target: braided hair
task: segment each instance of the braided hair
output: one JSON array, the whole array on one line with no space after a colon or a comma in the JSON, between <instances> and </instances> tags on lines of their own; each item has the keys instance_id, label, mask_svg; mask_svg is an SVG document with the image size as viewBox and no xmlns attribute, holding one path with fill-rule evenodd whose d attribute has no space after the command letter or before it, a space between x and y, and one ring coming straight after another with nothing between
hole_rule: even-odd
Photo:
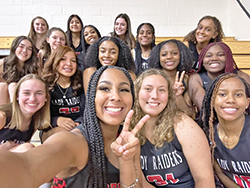
<instances>
[{"instance_id":1,"label":"braided hair","mask_svg":"<svg viewBox=\"0 0 250 188\"><path fill-rule=\"evenodd\" d=\"M135 64L130 50L126 44L120 39L116 37L113 37L106 36L99 38L95 43L90 46L89 47L84 61L85 65L84 68L94 67L98 69L102 66L102 65L99 60L99 48L101 44L105 41L111 41L114 43L115 43L119 50L119 54L118 59L115 65L116 66L125 68L126 70L134 72L135 70Z\"/></svg>"},{"instance_id":2,"label":"braided hair","mask_svg":"<svg viewBox=\"0 0 250 188\"><path fill-rule=\"evenodd\" d=\"M224 72L227 73L233 73L234 70L239 70L235 61L234 60L232 52L229 46L226 44L222 42L215 42L207 45L201 52L199 56L199 61L198 59L199 65L197 72L198 73L207 72L203 65L203 61L207 52L211 47L216 45L220 46L223 51L224 51L226 60L225 68Z\"/></svg>"},{"instance_id":3,"label":"braided hair","mask_svg":"<svg viewBox=\"0 0 250 188\"><path fill-rule=\"evenodd\" d=\"M150 56L148 60L149 68L157 68L162 69L162 67L160 63L160 52L163 46L168 43L172 43L176 44L180 52L180 61L178 66L177 67L177 71L183 72L181 71L189 72L192 68L194 60L193 61L193 56L190 51L186 46L185 44L178 40L174 39L169 39L171 40L164 41L155 46L152 50L150 54Z\"/></svg>"},{"instance_id":4,"label":"braided hair","mask_svg":"<svg viewBox=\"0 0 250 188\"><path fill-rule=\"evenodd\" d=\"M91 168L90 183L90 187L98 188L107 186L106 179L106 169L104 149L104 145L102 133L101 129L96 113L95 99L96 95L96 90L99 79L102 74L106 69L113 68L120 70L125 74L128 79L130 83L132 97L134 103L134 87L133 82L128 72L123 68L118 67L114 66L104 66L94 72L90 79L88 87L85 105L84 117L82 121L82 125L84 129L84 136L88 142L89 149L91 158Z\"/></svg>"},{"instance_id":5,"label":"braided hair","mask_svg":"<svg viewBox=\"0 0 250 188\"><path fill-rule=\"evenodd\" d=\"M218 118L216 113L214 109L214 104L216 96L217 93L220 85L224 80L231 78L237 78L241 80L245 87L245 92L247 97L249 98L250 96L250 87L247 82L236 74L230 73L224 73L216 78L211 84L206 93L203 100L202 109L200 115L200 120L199 124L202 127L206 134L209 139L211 146L212 156L213 156L216 145L214 138L214 129L215 125L218 123ZM249 107L245 110L246 114L250 114L250 110Z\"/></svg>"}]
</instances>

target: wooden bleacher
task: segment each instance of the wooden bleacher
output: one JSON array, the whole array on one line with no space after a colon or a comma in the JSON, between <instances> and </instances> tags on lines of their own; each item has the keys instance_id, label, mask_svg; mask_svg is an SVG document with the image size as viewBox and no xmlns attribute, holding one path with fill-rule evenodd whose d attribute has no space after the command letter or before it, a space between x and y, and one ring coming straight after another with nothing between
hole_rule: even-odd
<instances>
[{"instance_id":1,"label":"wooden bleacher","mask_svg":"<svg viewBox=\"0 0 250 188\"><path fill-rule=\"evenodd\" d=\"M222 40L231 48L233 55L233 56L239 68L250 75L250 41L238 41L234 38L236 37L226 37ZM9 50L13 40L16 38L12 36L3 36L1 37L0 38L0 56L5 56L9 54L6 54ZM157 44L163 41L171 39L183 40L183 37L156 37L155 42L156 40L156 44Z\"/></svg>"}]
</instances>

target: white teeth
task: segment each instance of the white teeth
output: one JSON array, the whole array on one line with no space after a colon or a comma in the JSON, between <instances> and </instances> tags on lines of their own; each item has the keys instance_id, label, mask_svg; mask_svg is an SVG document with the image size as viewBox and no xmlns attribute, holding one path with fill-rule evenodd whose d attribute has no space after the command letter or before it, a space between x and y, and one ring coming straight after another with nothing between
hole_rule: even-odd
<instances>
[{"instance_id":1,"label":"white teeth","mask_svg":"<svg viewBox=\"0 0 250 188\"><path fill-rule=\"evenodd\" d=\"M36 106L36 104L27 104L30 106Z\"/></svg>"},{"instance_id":2,"label":"white teeth","mask_svg":"<svg viewBox=\"0 0 250 188\"><path fill-rule=\"evenodd\" d=\"M106 108L107 111L114 112L118 112L122 110L122 108L112 108L108 107L110 108Z\"/></svg>"},{"instance_id":3,"label":"white teeth","mask_svg":"<svg viewBox=\"0 0 250 188\"><path fill-rule=\"evenodd\" d=\"M149 103L151 102L147 103L152 106L158 106L158 103Z\"/></svg>"},{"instance_id":4,"label":"white teeth","mask_svg":"<svg viewBox=\"0 0 250 188\"><path fill-rule=\"evenodd\" d=\"M231 112L236 111L236 108L225 108L222 110Z\"/></svg>"}]
</instances>

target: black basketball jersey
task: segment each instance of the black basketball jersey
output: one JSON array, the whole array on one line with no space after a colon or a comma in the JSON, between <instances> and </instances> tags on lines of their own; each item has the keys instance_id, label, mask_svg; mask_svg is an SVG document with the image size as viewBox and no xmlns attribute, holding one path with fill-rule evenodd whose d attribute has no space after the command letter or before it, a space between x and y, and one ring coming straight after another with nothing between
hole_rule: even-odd
<instances>
[{"instance_id":1,"label":"black basketball jersey","mask_svg":"<svg viewBox=\"0 0 250 188\"><path fill-rule=\"evenodd\" d=\"M34 132L34 126L32 121L31 123L28 130L26 131L21 131L17 129L13 129L5 128L5 127L0 130L0 144L3 143L7 141L16 141L14 142L19 143L21 144L30 141L31 138ZM6 124L7 125L9 123L10 119L8 118L7 117Z\"/></svg>"},{"instance_id":2,"label":"black basketball jersey","mask_svg":"<svg viewBox=\"0 0 250 188\"><path fill-rule=\"evenodd\" d=\"M234 148L230 149L226 148L221 141L218 135L217 129L215 129L215 141L217 146L214 151L214 157L216 161L217 161L225 175L229 177L229 178L240 186L246 188L250 187L250 116L246 114L245 119L245 123L238 142L236 146Z\"/></svg>"},{"instance_id":3,"label":"black basketball jersey","mask_svg":"<svg viewBox=\"0 0 250 188\"><path fill-rule=\"evenodd\" d=\"M156 187L181 188L194 188L194 181L192 176L186 159L183 153L182 148L178 140L176 135L174 133L174 139L170 142L165 142L161 148L157 148L147 140L145 144L141 148L141 162L142 170L144 174L147 181Z\"/></svg>"},{"instance_id":4,"label":"black basketball jersey","mask_svg":"<svg viewBox=\"0 0 250 188\"><path fill-rule=\"evenodd\" d=\"M52 123L51 123L53 127L57 126L56 122L57 122L58 117L62 116L63 117L67 117L73 119L71 120L75 120L83 115L85 101L85 97L84 92L79 96L75 96L73 93L73 90L71 86L65 89L56 84L53 89L50 93L51 99L50 101L51 118Z\"/></svg>"}]
</instances>

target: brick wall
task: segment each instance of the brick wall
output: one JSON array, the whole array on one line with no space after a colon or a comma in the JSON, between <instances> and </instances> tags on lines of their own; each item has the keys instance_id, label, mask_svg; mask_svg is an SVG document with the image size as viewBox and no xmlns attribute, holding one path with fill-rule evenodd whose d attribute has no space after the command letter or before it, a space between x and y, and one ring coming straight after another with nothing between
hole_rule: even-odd
<instances>
[{"instance_id":1,"label":"brick wall","mask_svg":"<svg viewBox=\"0 0 250 188\"><path fill-rule=\"evenodd\" d=\"M228 36L234 36L238 39L250 40L250 36L249 32L250 28L250 21L245 14L240 8L235 0L0 0L0 36L12 36L25 35L28 33L31 21L34 17L39 15L44 17L48 22L51 27L56 26L66 30L67 19L72 14L78 14L82 19L85 24L93 24L99 29L102 35L106 35L113 30L113 22L115 17L121 12L125 12L130 16L132 24L132 31L134 35L138 25L143 22L150 22L155 26L156 32L156 36L183 36L196 27L197 22L202 16L207 14L216 16L221 20L225 34ZM249 10L250 6L249 0L240 0Z\"/></svg>"}]
</instances>

